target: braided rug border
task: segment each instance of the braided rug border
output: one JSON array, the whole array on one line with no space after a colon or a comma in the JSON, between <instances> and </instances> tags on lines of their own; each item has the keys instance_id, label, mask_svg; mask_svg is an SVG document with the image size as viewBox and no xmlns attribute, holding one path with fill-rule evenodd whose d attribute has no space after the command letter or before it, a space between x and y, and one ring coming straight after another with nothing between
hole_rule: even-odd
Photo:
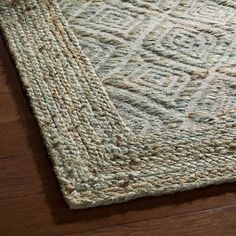
<instances>
[{"instance_id":1,"label":"braided rug border","mask_svg":"<svg viewBox=\"0 0 236 236\"><path fill-rule=\"evenodd\" d=\"M35 117L39 125L65 199L69 206L74 209L85 208L122 202L132 199L145 196L155 196L202 187L210 185L236 181L236 121L226 117L223 123L213 124L211 129L205 129L196 133L186 131L173 133L167 132L160 133L159 137L148 136L144 137L134 135L127 127L109 98L101 82L95 73L89 60L83 53L73 33L67 26L66 22L55 0L21 0L15 1L3 0L0 4L0 26L7 42L19 73L24 88L27 94Z\"/></svg>"}]
</instances>

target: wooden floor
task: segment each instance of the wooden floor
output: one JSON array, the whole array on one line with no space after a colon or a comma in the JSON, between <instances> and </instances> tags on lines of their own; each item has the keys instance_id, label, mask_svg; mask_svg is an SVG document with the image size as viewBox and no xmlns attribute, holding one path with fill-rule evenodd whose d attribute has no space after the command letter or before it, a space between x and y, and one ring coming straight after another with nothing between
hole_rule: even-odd
<instances>
[{"instance_id":1,"label":"wooden floor","mask_svg":"<svg viewBox=\"0 0 236 236\"><path fill-rule=\"evenodd\" d=\"M228 236L236 236L236 184L228 184L160 197L139 199L128 203L95 208L86 210L69 210L63 200L53 173L51 165L37 127L28 106L12 62L1 39L0 40L0 236L7 236L15 235L20 236L34 235L47 236L61 235L66 236L73 235L126 236L134 235L161 236L196 236L201 235Z\"/></svg>"}]
</instances>

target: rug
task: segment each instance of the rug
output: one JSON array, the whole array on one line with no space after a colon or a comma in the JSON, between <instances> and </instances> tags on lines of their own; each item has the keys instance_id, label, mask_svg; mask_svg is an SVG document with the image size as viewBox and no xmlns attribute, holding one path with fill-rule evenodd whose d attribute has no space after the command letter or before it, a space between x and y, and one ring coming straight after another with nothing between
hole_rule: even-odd
<instances>
[{"instance_id":1,"label":"rug","mask_svg":"<svg viewBox=\"0 0 236 236\"><path fill-rule=\"evenodd\" d=\"M119 0L92 1L78 0L1 0L0 5L0 26L19 73L23 88L27 94L29 102L40 129L64 197L70 208L78 209L123 202L140 197L155 196L193 189L210 185L236 181L236 2L229 0L179 0L131 0L127 1Z\"/></svg>"}]
</instances>

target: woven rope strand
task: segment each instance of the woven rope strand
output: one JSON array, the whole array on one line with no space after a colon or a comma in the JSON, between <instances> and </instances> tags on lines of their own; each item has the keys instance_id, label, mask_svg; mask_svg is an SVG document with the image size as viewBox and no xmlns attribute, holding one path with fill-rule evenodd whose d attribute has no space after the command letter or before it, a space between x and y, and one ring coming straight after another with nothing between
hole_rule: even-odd
<instances>
[{"instance_id":1,"label":"woven rope strand","mask_svg":"<svg viewBox=\"0 0 236 236\"><path fill-rule=\"evenodd\" d=\"M0 3L0 24L13 56L25 89L27 93L36 118L40 127L65 199L71 208L85 208L121 202L144 196L153 196L226 182L236 181L236 140L236 129L235 120L229 119L224 123L215 124L209 129L200 130L196 133L188 131L170 131L160 132L159 136L135 136L127 127L109 98L101 82L95 73L89 61L82 52L77 40L73 33L67 28L66 23L55 1L20 0L12 5L11 1L4 1Z\"/></svg>"}]
</instances>

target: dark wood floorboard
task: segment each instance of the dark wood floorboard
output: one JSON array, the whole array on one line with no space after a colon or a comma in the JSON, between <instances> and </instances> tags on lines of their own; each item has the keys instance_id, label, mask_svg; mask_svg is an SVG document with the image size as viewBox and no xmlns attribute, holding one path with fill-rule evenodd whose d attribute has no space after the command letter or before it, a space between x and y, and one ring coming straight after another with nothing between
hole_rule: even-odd
<instances>
[{"instance_id":1,"label":"dark wood floorboard","mask_svg":"<svg viewBox=\"0 0 236 236\"><path fill-rule=\"evenodd\" d=\"M27 236L32 235L46 236L63 235L73 236L78 235L112 236L135 235L154 235L167 236L176 235L187 236L212 235L217 236L228 235L236 235L236 184L226 184L154 198L143 198L126 203L84 210L69 210L62 197L53 172L51 163L41 139L39 130L32 116L15 69L4 44L0 39L0 235L6 236L17 235Z\"/></svg>"}]
</instances>

